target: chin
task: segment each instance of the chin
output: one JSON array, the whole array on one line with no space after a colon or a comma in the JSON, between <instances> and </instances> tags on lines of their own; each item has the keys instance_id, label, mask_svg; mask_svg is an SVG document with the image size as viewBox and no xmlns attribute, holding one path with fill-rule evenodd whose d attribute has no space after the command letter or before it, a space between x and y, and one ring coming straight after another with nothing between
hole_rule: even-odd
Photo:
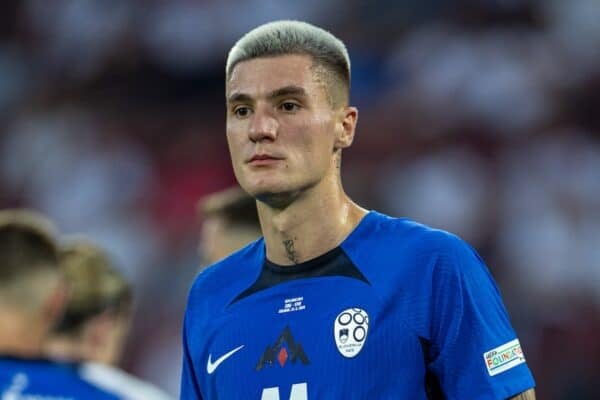
<instances>
[{"instance_id":1,"label":"chin","mask_svg":"<svg viewBox=\"0 0 600 400\"><path fill-rule=\"evenodd\" d=\"M281 210L286 208L293 203L295 199L299 197L301 191L289 191L285 192L264 192L257 195L255 197L257 200L268 205L268 206L272 208Z\"/></svg>"},{"instance_id":2,"label":"chin","mask_svg":"<svg viewBox=\"0 0 600 400\"><path fill-rule=\"evenodd\" d=\"M270 206L276 208L284 208L292 202L298 196L302 189L288 183L276 182L269 182L261 181L263 182L251 183L247 182L242 186L246 192L258 200L269 205Z\"/></svg>"}]
</instances>

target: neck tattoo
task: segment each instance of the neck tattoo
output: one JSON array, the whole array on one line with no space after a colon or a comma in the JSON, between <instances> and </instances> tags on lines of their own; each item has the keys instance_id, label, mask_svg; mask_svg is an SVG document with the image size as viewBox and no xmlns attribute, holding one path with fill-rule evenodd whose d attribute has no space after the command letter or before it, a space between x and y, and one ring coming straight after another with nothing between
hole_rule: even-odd
<instances>
[{"instance_id":1,"label":"neck tattoo","mask_svg":"<svg viewBox=\"0 0 600 400\"><path fill-rule=\"evenodd\" d=\"M288 239L283 241L286 251L286 254L289 260L293 262L294 264L298 264L298 257L296 252L294 248L294 242L292 239Z\"/></svg>"}]
</instances>

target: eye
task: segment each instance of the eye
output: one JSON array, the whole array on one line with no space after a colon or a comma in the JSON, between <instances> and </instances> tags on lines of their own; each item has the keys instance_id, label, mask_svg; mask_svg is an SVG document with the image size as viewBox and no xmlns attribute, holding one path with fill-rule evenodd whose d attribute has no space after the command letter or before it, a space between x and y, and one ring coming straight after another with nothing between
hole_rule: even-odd
<instances>
[{"instance_id":1,"label":"eye","mask_svg":"<svg viewBox=\"0 0 600 400\"><path fill-rule=\"evenodd\" d=\"M237 106L233 111L234 114L239 118L244 118L249 116L251 112L251 110L249 107L243 106Z\"/></svg>"},{"instance_id":2,"label":"eye","mask_svg":"<svg viewBox=\"0 0 600 400\"><path fill-rule=\"evenodd\" d=\"M287 101L282 103L281 102L280 107L281 109L286 112L292 112L297 111L300 107L300 105L294 102Z\"/></svg>"}]
</instances>

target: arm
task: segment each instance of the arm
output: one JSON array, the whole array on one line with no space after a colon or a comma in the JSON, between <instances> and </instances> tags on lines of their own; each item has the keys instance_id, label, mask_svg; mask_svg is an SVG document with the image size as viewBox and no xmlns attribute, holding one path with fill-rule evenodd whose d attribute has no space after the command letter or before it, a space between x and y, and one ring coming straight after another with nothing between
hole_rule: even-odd
<instances>
[{"instance_id":1,"label":"arm","mask_svg":"<svg viewBox=\"0 0 600 400\"><path fill-rule=\"evenodd\" d=\"M480 398L493 396L497 398L523 400L535 400L534 392L531 390L535 385L531 372L527 366L519 341L511 325L499 291L489 271L477 253L464 242L457 240L438 252L432 282L432 295L433 307L431 355L434 357L428 368L439 378L442 389L448 398Z\"/></svg>"},{"instance_id":2,"label":"arm","mask_svg":"<svg viewBox=\"0 0 600 400\"><path fill-rule=\"evenodd\" d=\"M514 396L507 400L535 400L536 398L534 389L533 388Z\"/></svg>"}]
</instances>

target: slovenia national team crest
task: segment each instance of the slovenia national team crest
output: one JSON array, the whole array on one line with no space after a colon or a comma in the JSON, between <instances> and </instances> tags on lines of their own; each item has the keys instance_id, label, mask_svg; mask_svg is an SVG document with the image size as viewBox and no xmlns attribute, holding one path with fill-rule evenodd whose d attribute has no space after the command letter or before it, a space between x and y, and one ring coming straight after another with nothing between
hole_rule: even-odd
<instances>
[{"instance_id":1,"label":"slovenia national team crest","mask_svg":"<svg viewBox=\"0 0 600 400\"><path fill-rule=\"evenodd\" d=\"M346 358L353 358L361 351L366 340L369 326L369 316L365 310L358 308L350 308L343 311L336 317L334 325L334 336L338 351Z\"/></svg>"}]
</instances>

